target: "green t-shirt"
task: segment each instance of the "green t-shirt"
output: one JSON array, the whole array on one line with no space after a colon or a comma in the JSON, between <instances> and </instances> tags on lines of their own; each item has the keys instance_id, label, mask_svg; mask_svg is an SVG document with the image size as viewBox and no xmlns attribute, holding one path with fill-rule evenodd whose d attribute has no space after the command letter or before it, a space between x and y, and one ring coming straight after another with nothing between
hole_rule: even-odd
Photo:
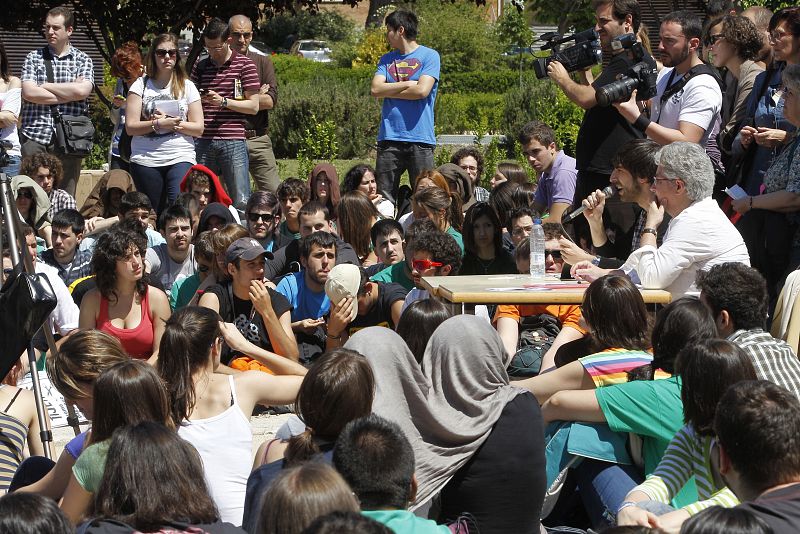
<instances>
[{"instance_id":1,"label":"green t-shirt","mask_svg":"<svg viewBox=\"0 0 800 534\"><path fill-rule=\"evenodd\" d=\"M98 489L104 472L110 439L102 442L91 445L85 448L78 458L73 468L73 473L83 489L90 493L96 493Z\"/></svg>"},{"instance_id":2,"label":"green t-shirt","mask_svg":"<svg viewBox=\"0 0 800 534\"><path fill-rule=\"evenodd\" d=\"M419 517L407 510L375 510L373 511L362 511L363 515L372 519L384 525L392 530L395 534L448 534L452 531L446 526L436 524L433 520L431 520Z\"/></svg>"},{"instance_id":3,"label":"green t-shirt","mask_svg":"<svg viewBox=\"0 0 800 534\"><path fill-rule=\"evenodd\" d=\"M453 237L459 246L463 254L465 250L463 242L463 238L461 233L460 233L451 226L446 230L447 234Z\"/></svg>"},{"instance_id":4,"label":"green t-shirt","mask_svg":"<svg viewBox=\"0 0 800 534\"><path fill-rule=\"evenodd\" d=\"M645 474L648 475L653 472L661 460L667 447L674 436L684 425L680 377L675 376L668 378L650 381L635 381L595 389L595 395L609 426L613 431L637 434L642 437L642 452ZM680 508L698 500L694 478L692 478L676 496L673 500L673 504Z\"/></svg>"},{"instance_id":5,"label":"green t-shirt","mask_svg":"<svg viewBox=\"0 0 800 534\"><path fill-rule=\"evenodd\" d=\"M395 283L399 284L409 291L414 288L414 284L410 277L407 275L405 267L405 261L402 261L387 267L371 277L372 281L388 283Z\"/></svg>"},{"instance_id":6,"label":"green t-shirt","mask_svg":"<svg viewBox=\"0 0 800 534\"><path fill-rule=\"evenodd\" d=\"M178 280L172 285L169 297L169 302L170 306L173 311L180 309L188 305L195 293L201 282L198 273L192 275Z\"/></svg>"}]
</instances>

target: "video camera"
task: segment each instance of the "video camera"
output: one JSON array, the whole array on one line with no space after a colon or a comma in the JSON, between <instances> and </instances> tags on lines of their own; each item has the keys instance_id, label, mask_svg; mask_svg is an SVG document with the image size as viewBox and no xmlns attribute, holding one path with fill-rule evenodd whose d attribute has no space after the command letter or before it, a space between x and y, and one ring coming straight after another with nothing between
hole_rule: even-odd
<instances>
[{"instance_id":1,"label":"video camera","mask_svg":"<svg viewBox=\"0 0 800 534\"><path fill-rule=\"evenodd\" d=\"M602 87L596 88L595 94L598 105L606 107L612 104L629 100L634 90L637 90L637 101L649 100L657 95L657 72L654 64L644 61L645 52L641 43L637 41L634 34L630 33L615 38L611 43L612 49L616 52L624 49L629 50L636 63L629 68L627 72L614 81Z\"/></svg>"},{"instance_id":2,"label":"video camera","mask_svg":"<svg viewBox=\"0 0 800 534\"><path fill-rule=\"evenodd\" d=\"M551 56L544 58L537 58L533 65L535 74L538 79L543 79L547 77L547 67L553 61L559 61L565 68L569 72L581 70L602 62L602 54L599 36L594 28L564 37L554 32L545 33L537 40L546 42L541 47L541 51L550 50L554 51ZM575 44L561 51L560 44L575 40Z\"/></svg>"}]
</instances>

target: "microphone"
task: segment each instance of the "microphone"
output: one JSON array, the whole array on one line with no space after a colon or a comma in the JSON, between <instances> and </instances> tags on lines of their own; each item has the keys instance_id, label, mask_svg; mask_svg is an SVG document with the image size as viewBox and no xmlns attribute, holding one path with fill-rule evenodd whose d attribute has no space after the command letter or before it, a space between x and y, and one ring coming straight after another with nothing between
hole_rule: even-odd
<instances>
[{"instance_id":1,"label":"microphone","mask_svg":"<svg viewBox=\"0 0 800 534\"><path fill-rule=\"evenodd\" d=\"M566 215L562 219L562 224L570 222L576 218L584 212L587 208L583 205ZM610 185L605 187L602 191L606 198L610 198L616 193L616 189Z\"/></svg>"}]
</instances>

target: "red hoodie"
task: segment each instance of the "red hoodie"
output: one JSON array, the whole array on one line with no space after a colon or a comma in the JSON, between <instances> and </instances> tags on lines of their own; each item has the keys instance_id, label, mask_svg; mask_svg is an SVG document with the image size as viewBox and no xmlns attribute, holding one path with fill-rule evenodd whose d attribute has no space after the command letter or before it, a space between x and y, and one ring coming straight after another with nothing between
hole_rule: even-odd
<instances>
[{"instance_id":1,"label":"red hoodie","mask_svg":"<svg viewBox=\"0 0 800 534\"><path fill-rule=\"evenodd\" d=\"M225 191L217 175L207 167L201 164L194 164L187 172L183 178L180 185L180 191L185 192L188 190L187 183L189 175L195 170L200 171L208 176L212 185L213 197L209 200L209 204L213 202L218 202L228 207L232 204L232 200Z\"/></svg>"}]
</instances>

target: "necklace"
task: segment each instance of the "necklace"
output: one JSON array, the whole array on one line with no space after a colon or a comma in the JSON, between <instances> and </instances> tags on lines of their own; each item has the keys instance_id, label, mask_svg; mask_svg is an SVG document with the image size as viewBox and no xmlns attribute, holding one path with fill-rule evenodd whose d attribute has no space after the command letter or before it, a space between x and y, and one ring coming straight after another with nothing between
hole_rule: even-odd
<instances>
[{"instance_id":1,"label":"necklace","mask_svg":"<svg viewBox=\"0 0 800 534\"><path fill-rule=\"evenodd\" d=\"M479 257L480 256L475 255L475 257L477 261L480 265L483 271L483 274L488 274L489 269L494 262L495 262L497 258L495 257L489 260L484 260Z\"/></svg>"}]
</instances>

